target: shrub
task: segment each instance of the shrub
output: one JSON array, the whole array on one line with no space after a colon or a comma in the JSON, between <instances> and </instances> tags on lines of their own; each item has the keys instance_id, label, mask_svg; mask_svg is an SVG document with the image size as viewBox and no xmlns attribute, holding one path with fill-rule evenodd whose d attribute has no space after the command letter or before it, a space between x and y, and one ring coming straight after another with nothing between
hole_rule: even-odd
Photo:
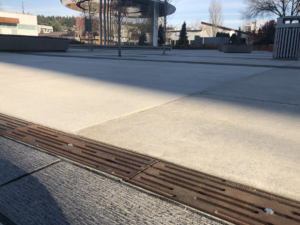
<instances>
[{"instance_id":1,"label":"shrub","mask_svg":"<svg viewBox=\"0 0 300 225\"><path fill-rule=\"evenodd\" d=\"M232 36L230 38L230 43L235 45L238 44L238 39L236 34L232 34Z\"/></svg>"},{"instance_id":2,"label":"shrub","mask_svg":"<svg viewBox=\"0 0 300 225\"><path fill-rule=\"evenodd\" d=\"M139 45L147 45L146 40L147 42L147 38L146 33L142 33L139 37Z\"/></svg>"},{"instance_id":3,"label":"shrub","mask_svg":"<svg viewBox=\"0 0 300 225\"><path fill-rule=\"evenodd\" d=\"M229 35L229 33L227 33L217 32L216 37L229 37L227 38L231 37Z\"/></svg>"},{"instance_id":4,"label":"shrub","mask_svg":"<svg viewBox=\"0 0 300 225\"><path fill-rule=\"evenodd\" d=\"M85 44L81 42L74 39L69 39L69 44Z\"/></svg>"}]
</instances>

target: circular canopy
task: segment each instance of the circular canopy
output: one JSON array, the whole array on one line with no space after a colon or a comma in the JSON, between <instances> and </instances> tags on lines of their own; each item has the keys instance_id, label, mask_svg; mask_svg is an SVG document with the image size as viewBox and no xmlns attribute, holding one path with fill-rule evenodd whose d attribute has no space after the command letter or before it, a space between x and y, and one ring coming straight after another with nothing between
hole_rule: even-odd
<instances>
[{"instance_id":1,"label":"circular canopy","mask_svg":"<svg viewBox=\"0 0 300 225\"><path fill-rule=\"evenodd\" d=\"M159 11L159 17L163 17L164 15L164 2L160 0L121 0L124 7L126 7L127 15L126 17L131 18L145 18L154 13L154 3L158 3ZM86 9L88 12L88 1L80 0L61 0L61 3L65 6L73 10L84 12ZM99 13L99 1L101 0L91 0L91 9L92 13ZM176 9L173 5L169 4L167 6L167 15L169 15L173 14L176 10ZM106 4L109 1L110 6L113 6L117 4L117 0L106 0ZM104 0L101 1L104 3Z\"/></svg>"}]
</instances>

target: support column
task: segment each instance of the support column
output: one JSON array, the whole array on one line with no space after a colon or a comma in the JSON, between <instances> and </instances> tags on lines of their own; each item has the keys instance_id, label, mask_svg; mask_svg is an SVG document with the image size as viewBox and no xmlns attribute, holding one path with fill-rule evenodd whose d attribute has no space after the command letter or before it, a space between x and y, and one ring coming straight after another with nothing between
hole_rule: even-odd
<instances>
[{"instance_id":1,"label":"support column","mask_svg":"<svg viewBox=\"0 0 300 225\"><path fill-rule=\"evenodd\" d=\"M106 26L106 6L107 8L106 4L106 0L104 0L104 13L103 11L104 17L104 45L106 45L106 39L107 35Z\"/></svg>"},{"instance_id":2,"label":"support column","mask_svg":"<svg viewBox=\"0 0 300 225\"><path fill-rule=\"evenodd\" d=\"M159 11L159 4L158 2L154 2L154 6L153 21L153 46L158 46L158 27Z\"/></svg>"},{"instance_id":3,"label":"support column","mask_svg":"<svg viewBox=\"0 0 300 225\"><path fill-rule=\"evenodd\" d=\"M99 0L99 4L100 2L99 7L99 24L100 28L99 26L100 31L99 29L100 35L99 39L100 45L101 47L102 45L102 39L103 41L102 36L102 0Z\"/></svg>"},{"instance_id":4,"label":"support column","mask_svg":"<svg viewBox=\"0 0 300 225\"><path fill-rule=\"evenodd\" d=\"M109 18L110 4L110 0L108 0L107 7L107 40L108 44L106 45L110 45L110 35L109 22Z\"/></svg>"},{"instance_id":5,"label":"support column","mask_svg":"<svg viewBox=\"0 0 300 225\"><path fill-rule=\"evenodd\" d=\"M112 41L113 43L112 38L112 9L113 3L111 0L110 13L110 29L109 27L110 33L109 31L110 35L110 43L112 46Z\"/></svg>"}]
</instances>

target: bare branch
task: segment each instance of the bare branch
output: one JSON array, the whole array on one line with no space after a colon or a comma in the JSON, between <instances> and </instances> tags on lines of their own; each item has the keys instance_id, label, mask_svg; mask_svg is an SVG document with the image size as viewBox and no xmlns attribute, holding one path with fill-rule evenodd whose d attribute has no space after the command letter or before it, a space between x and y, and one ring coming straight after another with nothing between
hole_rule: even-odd
<instances>
[{"instance_id":1,"label":"bare branch","mask_svg":"<svg viewBox=\"0 0 300 225\"><path fill-rule=\"evenodd\" d=\"M210 36L215 37L218 31L218 27L223 25L224 18L222 12L222 4L220 0L211 0L209 10L210 18L210 22L212 25L210 33Z\"/></svg>"},{"instance_id":2,"label":"bare branch","mask_svg":"<svg viewBox=\"0 0 300 225\"><path fill-rule=\"evenodd\" d=\"M290 15L297 15L299 12L299 4L300 0L244 0L244 3L248 6L245 10L240 12L241 14L242 19L246 20L250 20L259 17L270 16L273 14L278 15L276 16L282 17Z\"/></svg>"}]
</instances>

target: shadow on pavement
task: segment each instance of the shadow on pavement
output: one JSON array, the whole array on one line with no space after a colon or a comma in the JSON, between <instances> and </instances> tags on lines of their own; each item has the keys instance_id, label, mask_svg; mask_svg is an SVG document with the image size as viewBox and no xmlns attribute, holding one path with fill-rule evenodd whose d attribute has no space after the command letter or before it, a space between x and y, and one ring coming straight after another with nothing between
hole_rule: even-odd
<instances>
[{"instance_id":1,"label":"shadow on pavement","mask_svg":"<svg viewBox=\"0 0 300 225\"><path fill-rule=\"evenodd\" d=\"M12 179L14 180L6 180L5 185L1 181L0 190L0 222L4 225L35 225L39 224L50 225L68 225L69 223L57 202L43 185L32 175L24 175L28 173L8 161L0 159L0 168L3 167L9 167L9 171L14 172L18 174L24 174L20 177ZM0 174L3 179L2 175L8 171L1 169ZM0 157L1 159L1 148L0 150Z\"/></svg>"}]
</instances>

